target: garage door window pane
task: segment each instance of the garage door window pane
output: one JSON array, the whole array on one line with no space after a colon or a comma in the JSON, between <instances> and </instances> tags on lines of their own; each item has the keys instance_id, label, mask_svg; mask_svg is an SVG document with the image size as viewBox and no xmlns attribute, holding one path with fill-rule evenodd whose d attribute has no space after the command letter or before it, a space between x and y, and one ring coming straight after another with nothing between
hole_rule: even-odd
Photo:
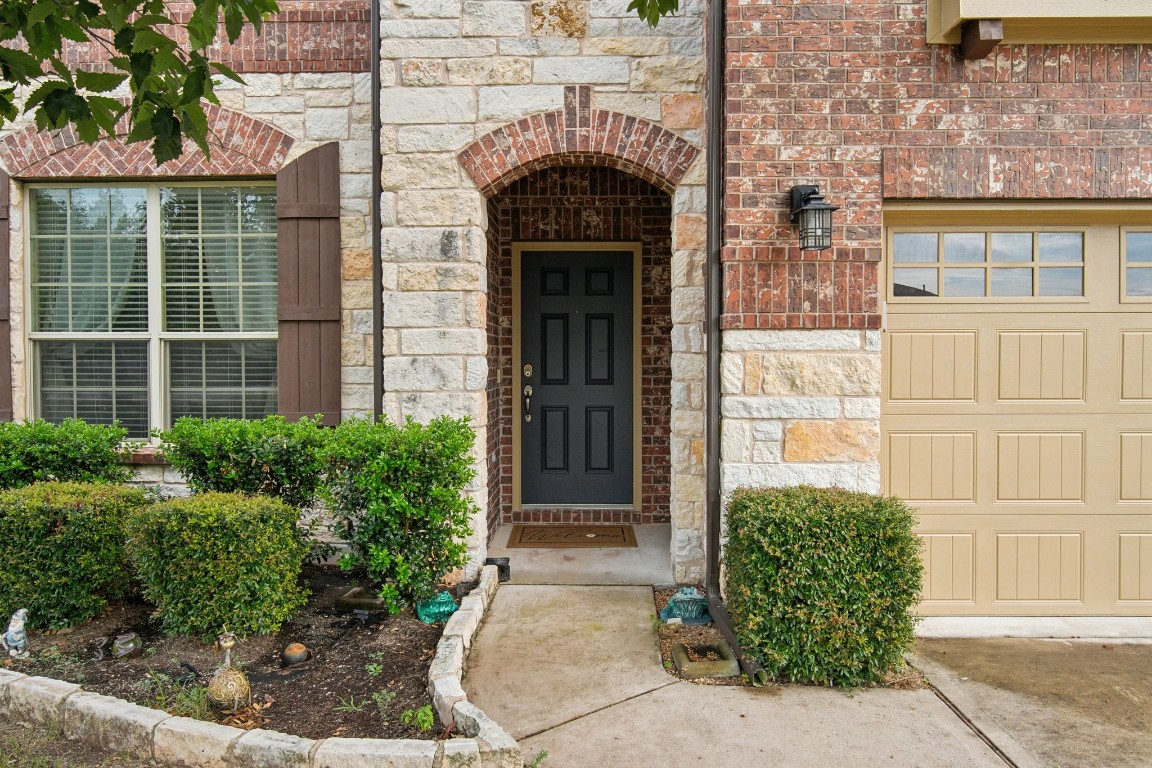
<instances>
[{"instance_id":1,"label":"garage door window pane","mask_svg":"<svg viewBox=\"0 0 1152 768\"><path fill-rule=\"evenodd\" d=\"M896 268L894 272L894 279L893 292L895 296L935 296L939 295L938 282L938 271L934 268L927 269L921 268Z\"/></svg>"},{"instance_id":2,"label":"garage door window pane","mask_svg":"<svg viewBox=\"0 0 1152 768\"><path fill-rule=\"evenodd\" d=\"M945 233L943 237L944 255L944 262L961 262L976 263L985 261L985 235L981 233Z\"/></svg>"},{"instance_id":3,"label":"garage door window pane","mask_svg":"<svg viewBox=\"0 0 1152 768\"><path fill-rule=\"evenodd\" d=\"M996 297L1033 296L1032 280L1033 269L1025 268L993 268L991 272L991 296Z\"/></svg>"},{"instance_id":4,"label":"garage door window pane","mask_svg":"<svg viewBox=\"0 0 1152 768\"><path fill-rule=\"evenodd\" d=\"M1083 296L1083 273L1082 268L1041 268L1039 276L1039 296Z\"/></svg>"},{"instance_id":5,"label":"garage door window pane","mask_svg":"<svg viewBox=\"0 0 1152 768\"><path fill-rule=\"evenodd\" d=\"M1126 234L1125 251L1126 261L1130 263L1152 263L1152 232L1130 232Z\"/></svg>"},{"instance_id":6,"label":"garage door window pane","mask_svg":"<svg viewBox=\"0 0 1152 768\"><path fill-rule=\"evenodd\" d=\"M1083 262L1083 245L1082 234L1077 232L1046 232L1038 234L1038 260L1042 262Z\"/></svg>"},{"instance_id":7,"label":"garage door window pane","mask_svg":"<svg viewBox=\"0 0 1152 768\"><path fill-rule=\"evenodd\" d=\"M1126 296L1131 297L1152 297L1152 269L1146 268L1128 268L1126 271Z\"/></svg>"},{"instance_id":8,"label":"garage door window pane","mask_svg":"<svg viewBox=\"0 0 1152 768\"><path fill-rule=\"evenodd\" d=\"M944 290L942 295L956 297L985 296L984 270L979 268L946 268L944 272Z\"/></svg>"},{"instance_id":9,"label":"garage door window pane","mask_svg":"<svg viewBox=\"0 0 1152 768\"><path fill-rule=\"evenodd\" d=\"M996 262L1021 262L1030 263L1032 259L1032 233L1024 233L994 232L990 234L991 248L991 261Z\"/></svg>"},{"instance_id":10,"label":"garage door window pane","mask_svg":"<svg viewBox=\"0 0 1152 768\"><path fill-rule=\"evenodd\" d=\"M899 263L930 263L938 261L937 233L899 233L893 237L893 261Z\"/></svg>"}]
</instances>

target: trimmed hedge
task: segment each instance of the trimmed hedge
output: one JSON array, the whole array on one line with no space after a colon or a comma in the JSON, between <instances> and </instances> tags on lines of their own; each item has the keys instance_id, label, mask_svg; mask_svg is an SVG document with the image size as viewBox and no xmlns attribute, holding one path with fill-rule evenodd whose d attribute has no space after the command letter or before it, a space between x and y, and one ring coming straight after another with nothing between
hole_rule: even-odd
<instances>
[{"instance_id":1,"label":"trimmed hedge","mask_svg":"<svg viewBox=\"0 0 1152 768\"><path fill-rule=\"evenodd\" d=\"M273 633L306 602L307 592L299 583L300 570L310 548L297 532L298 512L278 499L210 492L158 503L136 512L127 522L128 552L134 563L144 596L158 607L156 611L166 634L214 637L226 628L240 635Z\"/></svg>"},{"instance_id":2,"label":"trimmed hedge","mask_svg":"<svg viewBox=\"0 0 1152 768\"><path fill-rule=\"evenodd\" d=\"M320 426L318 419L303 418L291 424L277 414L260 420L179 418L171 429L159 432L163 452L168 461L183 474L196 493L211 491L234 492L275 497L298 509L313 504L322 478L319 454L330 434Z\"/></svg>"},{"instance_id":3,"label":"trimmed hedge","mask_svg":"<svg viewBox=\"0 0 1152 768\"><path fill-rule=\"evenodd\" d=\"M474 501L463 492L475 475L470 456L476 436L467 421L440 417L425 425L410 421L401 426L387 422L347 421L336 428L324 455L327 472L325 495L337 532L352 548L340 563L344 569L363 568L374 582L393 613L405 605L432 597L442 579L453 570L467 564L467 538L471 533L471 516L478 510Z\"/></svg>"},{"instance_id":4,"label":"trimmed hedge","mask_svg":"<svg viewBox=\"0 0 1152 768\"><path fill-rule=\"evenodd\" d=\"M914 515L901 500L844 490L803 487L736 490L727 507L728 542L724 552L726 598L734 630L745 652L760 662L770 674L801 682L846 686L874 683L898 666L912 642L923 573Z\"/></svg>"},{"instance_id":5,"label":"trimmed hedge","mask_svg":"<svg viewBox=\"0 0 1152 768\"><path fill-rule=\"evenodd\" d=\"M44 481L102 482L111 483L126 482L132 474L123 464L121 445L128 431L118 425L89 424L79 419L67 419L57 425L43 420L24 422L0 422L0 489L17 488Z\"/></svg>"},{"instance_id":6,"label":"trimmed hedge","mask_svg":"<svg viewBox=\"0 0 1152 768\"><path fill-rule=\"evenodd\" d=\"M148 503L144 490L116 485L53 482L37 484L0 493L0 577L0 616L4 622L17 609L27 607L29 627L55 629L69 626L97 615L108 601L121 598L131 586L131 573L123 547L125 520Z\"/></svg>"}]
</instances>

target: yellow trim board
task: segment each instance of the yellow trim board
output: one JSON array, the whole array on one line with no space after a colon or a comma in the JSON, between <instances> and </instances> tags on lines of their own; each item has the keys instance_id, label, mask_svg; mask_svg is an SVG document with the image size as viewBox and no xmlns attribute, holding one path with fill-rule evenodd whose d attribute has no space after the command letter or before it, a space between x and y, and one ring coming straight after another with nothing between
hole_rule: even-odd
<instances>
[{"instance_id":1,"label":"yellow trim board","mask_svg":"<svg viewBox=\"0 0 1152 768\"><path fill-rule=\"evenodd\" d=\"M1152 29L1152 5L1146 0L927 0L927 42L935 44L955 44L960 42L962 24L966 21L980 19L998 19L1003 21L1004 43L1134 43L1149 42Z\"/></svg>"}]
</instances>

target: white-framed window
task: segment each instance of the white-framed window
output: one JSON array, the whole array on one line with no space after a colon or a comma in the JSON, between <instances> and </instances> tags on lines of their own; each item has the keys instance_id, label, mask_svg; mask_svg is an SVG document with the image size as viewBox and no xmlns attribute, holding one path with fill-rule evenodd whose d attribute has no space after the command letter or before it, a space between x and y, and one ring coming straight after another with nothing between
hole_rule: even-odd
<instances>
[{"instance_id":1,"label":"white-framed window","mask_svg":"<svg viewBox=\"0 0 1152 768\"><path fill-rule=\"evenodd\" d=\"M103 185L31 185L27 186L28 308L31 414L54 422L74 416L95 423L120 422L133 438L146 438L150 429L169 426L179 416L258 418L277 411L277 316L276 192L273 183L161 183Z\"/></svg>"},{"instance_id":2,"label":"white-framed window","mask_svg":"<svg viewBox=\"0 0 1152 768\"><path fill-rule=\"evenodd\" d=\"M958 227L953 229L890 229L889 294L890 299L971 301L976 300L1054 299L1084 296L1085 232L1081 229L1052 227L1043 229Z\"/></svg>"}]
</instances>

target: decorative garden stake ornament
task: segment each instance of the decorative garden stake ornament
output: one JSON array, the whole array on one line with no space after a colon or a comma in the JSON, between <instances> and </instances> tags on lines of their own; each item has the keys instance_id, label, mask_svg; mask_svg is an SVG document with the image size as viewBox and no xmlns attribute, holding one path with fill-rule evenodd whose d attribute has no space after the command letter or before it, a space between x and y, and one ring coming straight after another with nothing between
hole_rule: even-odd
<instances>
[{"instance_id":1,"label":"decorative garden stake ornament","mask_svg":"<svg viewBox=\"0 0 1152 768\"><path fill-rule=\"evenodd\" d=\"M214 705L223 708L231 708L231 713L236 714L242 701L246 707L251 704L251 689L245 673L232 666L230 651L236 646L236 636L226 629L217 639L216 648L224 652L224 663L214 674L207 686L208 697Z\"/></svg>"},{"instance_id":2,"label":"decorative garden stake ornament","mask_svg":"<svg viewBox=\"0 0 1152 768\"><path fill-rule=\"evenodd\" d=\"M457 605L449 592L440 592L434 598L416 603L416 612L419 619L426 624L432 624L444 621L457 609Z\"/></svg>"},{"instance_id":3,"label":"decorative garden stake ornament","mask_svg":"<svg viewBox=\"0 0 1152 768\"><path fill-rule=\"evenodd\" d=\"M0 640L9 656L15 659L27 659L30 655L27 649L27 640L25 628L27 609L21 608L12 615L8 628Z\"/></svg>"},{"instance_id":4,"label":"decorative garden stake ornament","mask_svg":"<svg viewBox=\"0 0 1152 768\"><path fill-rule=\"evenodd\" d=\"M674 618L680 618L685 625L700 625L710 623L711 619L707 609L707 600L695 587L683 587L669 601L668 605L660 613L660 618L665 621Z\"/></svg>"}]
</instances>

